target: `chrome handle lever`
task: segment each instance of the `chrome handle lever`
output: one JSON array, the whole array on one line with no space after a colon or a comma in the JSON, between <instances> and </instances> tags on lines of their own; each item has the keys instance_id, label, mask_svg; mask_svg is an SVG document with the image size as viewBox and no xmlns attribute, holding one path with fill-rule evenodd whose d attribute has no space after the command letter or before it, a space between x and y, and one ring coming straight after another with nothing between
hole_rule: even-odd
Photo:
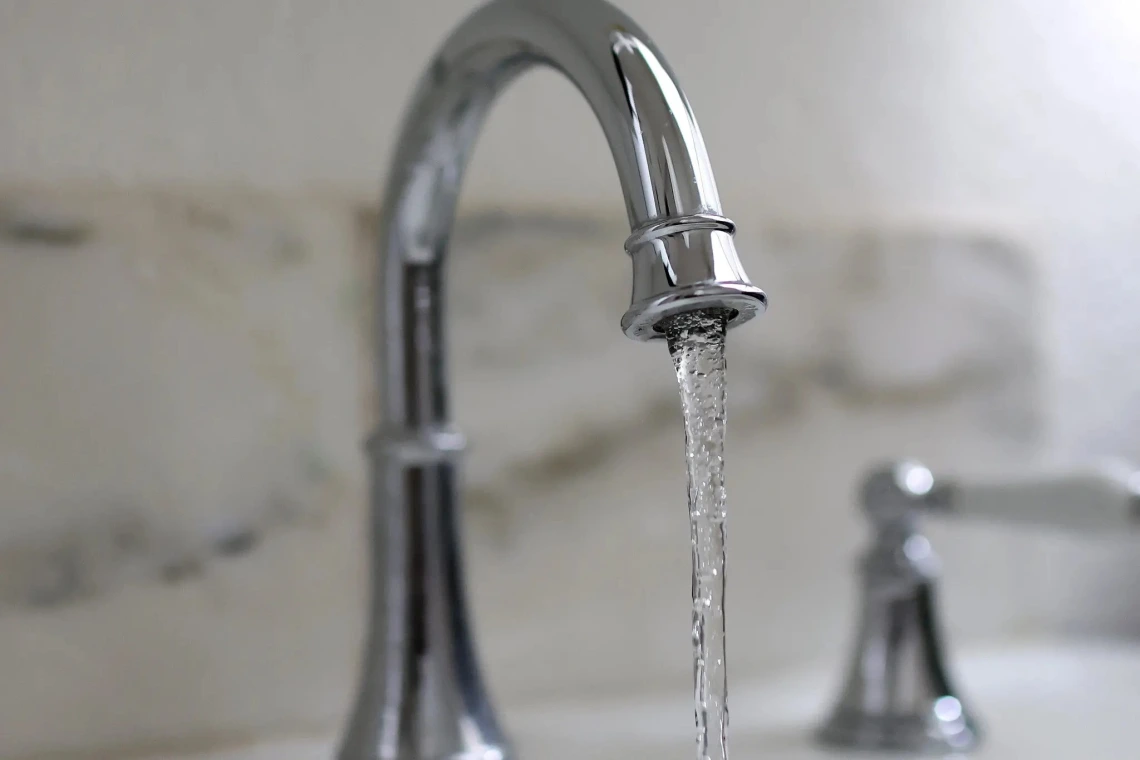
<instances>
[{"instance_id":1,"label":"chrome handle lever","mask_svg":"<svg viewBox=\"0 0 1140 760\"><path fill-rule=\"evenodd\" d=\"M1140 529L1140 472L1122 463L1107 463L1067 471L1025 473L1011 479L993 480L962 479L945 484L950 496L943 504L931 504L953 515L1001 522L1093 532Z\"/></svg>"},{"instance_id":2,"label":"chrome handle lever","mask_svg":"<svg viewBox=\"0 0 1140 760\"><path fill-rule=\"evenodd\" d=\"M937 602L938 560L919 528L922 513L949 511L953 491L944 484L936 482L930 470L917 463L906 462L873 471L862 484L860 502L874 529L872 541L860 560L862 602L857 637L840 698L817 734L822 744L841 749L946 755L967 751L978 745L980 731L959 695L948 670Z\"/></svg>"},{"instance_id":3,"label":"chrome handle lever","mask_svg":"<svg viewBox=\"0 0 1140 760\"><path fill-rule=\"evenodd\" d=\"M924 465L911 461L876 469L864 481L859 499L874 529L873 538L862 559L862 615L855 648L841 696L818 736L823 743L837 748L942 754L963 752L977 746L980 734L974 718L967 710L950 677L936 600L939 565L931 545L919 528L922 516L943 515L1088 532L1113 532L1140 527L1140 473L1119 463L1049 472L1029 472L1003 479L938 478Z\"/></svg>"}]
</instances>

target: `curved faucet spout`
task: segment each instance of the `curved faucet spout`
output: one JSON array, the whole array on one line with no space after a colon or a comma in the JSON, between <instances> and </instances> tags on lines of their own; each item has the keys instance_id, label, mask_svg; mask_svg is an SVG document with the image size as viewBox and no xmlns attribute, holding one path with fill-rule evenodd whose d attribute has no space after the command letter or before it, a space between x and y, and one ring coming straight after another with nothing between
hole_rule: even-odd
<instances>
[{"instance_id":1,"label":"curved faucet spout","mask_svg":"<svg viewBox=\"0 0 1140 760\"><path fill-rule=\"evenodd\" d=\"M464 167L488 108L504 85L532 65L546 64L565 73L590 103L604 131L618 171L632 233L624 244L633 265L632 303L620 322L626 334L639 341L663 337L658 325L669 316L694 309L726 308L734 326L765 310L766 296L748 280L733 246L734 224L723 215L703 139L685 96L656 47L633 21L603 0L494 0L471 15L448 39L424 73L397 144L386 191L380 244L379 377L383 426L368 445L372 459L373 552L371 617L357 702L341 749L341 760L496 760L510 756L483 689L467 625L457 533L458 509L456 462L463 440L451 426L444 353L443 265Z\"/></svg>"}]
</instances>

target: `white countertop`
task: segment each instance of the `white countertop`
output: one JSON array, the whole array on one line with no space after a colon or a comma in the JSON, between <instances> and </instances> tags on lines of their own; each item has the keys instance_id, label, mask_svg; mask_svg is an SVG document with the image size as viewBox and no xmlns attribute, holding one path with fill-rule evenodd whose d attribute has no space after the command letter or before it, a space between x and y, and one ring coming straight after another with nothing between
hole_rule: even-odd
<instances>
[{"instance_id":1,"label":"white countertop","mask_svg":"<svg viewBox=\"0 0 1140 760\"><path fill-rule=\"evenodd\" d=\"M1102 643L1063 644L1040 641L971 651L958 660L959 681L982 723L987 736L982 748L970 756L980 760L1070 760L1074 758L1129 760L1135 757L1135 720L1140 711L1140 650ZM685 694L610 700L570 700L506 711L521 757L548 760L657 760L664 757L683 758L690 749L690 710ZM742 760L823 760L837 755L813 746L809 734L828 704L839 675L818 668L798 671L766 682L738 685L732 694L732 755ZM329 760L335 751L333 736L313 736L263 741L204 754L153 756L153 760Z\"/></svg>"}]
</instances>

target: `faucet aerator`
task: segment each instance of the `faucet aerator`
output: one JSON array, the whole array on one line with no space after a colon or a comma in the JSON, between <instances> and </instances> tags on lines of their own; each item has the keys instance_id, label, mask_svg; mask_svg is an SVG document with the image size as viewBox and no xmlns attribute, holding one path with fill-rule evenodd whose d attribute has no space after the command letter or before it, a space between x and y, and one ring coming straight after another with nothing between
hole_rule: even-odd
<instances>
[{"instance_id":1,"label":"faucet aerator","mask_svg":"<svg viewBox=\"0 0 1140 760\"><path fill-rule=\"evenodd\" d=\"M730 328L744 323L764 312L767 306L767 297L762 290L746 282L713 282L673 288L665 292L634 302L622 318L621 325L623 332L632 339L642 341L665 339L664 324L670 318L679 314L697 310L724 309L730 312L728 324Z\"/></svg>"},{"instance_id":2,"label":"faucet aerator","mask_svg":"<svg viewBox=\"0 0 1140 760\"><path fill-rule=\"evenodd\" d=\"M729 322L730 329L766 311L767 298L763 291L751 284L737 255L733 241L734 224L724 217L700 214L645 225L631 235L625 244L633 263L633 282L631 305L620 322L624 333L634 340L648 340L664 338L662 322L675 315L689 311L720 308L732 312Z\"/></svg>"}]
</instances>

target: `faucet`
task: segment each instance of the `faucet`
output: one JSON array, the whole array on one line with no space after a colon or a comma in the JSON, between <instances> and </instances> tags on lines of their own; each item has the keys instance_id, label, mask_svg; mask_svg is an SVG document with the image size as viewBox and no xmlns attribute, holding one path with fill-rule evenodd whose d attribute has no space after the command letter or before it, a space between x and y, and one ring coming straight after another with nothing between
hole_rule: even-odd
<instances>
[{"instance_id":1,"label":"faucet","mask_svg":"<svg viewBox=\"0 0 1140 760\"><path fill-rule=\"evenodd\" d=\"M873 538L861 561L862 601L861 621L845 684L834 709L817 734L824 745L839 749L954 755L974 749L982 738L977 720L966 707L950 676L937 602L938 560L921 529L921 517L931 515L1056 528L1076 532L1116 532L1140 529L1140 472L1120 463L1058 471L1027 473L998 479L936 478L930 469L916 461L902 461L873 469L863 482L860 497L862 508L872 526Z\"/></svg>"},{"instance_id":2,"label":"faucet","mask_svg":"<svg viewBox=\"0 0 1140 760\"><path fill-rule=\"evenodd\" d=\"M536 64L546 64L564 73L588 101L599 121L615 161L631 230L624 246L633 266L631 305L620 321L626 336L639 341L663 338L661 322L679 313L712 308L727 310L731 328L766 310L766 295L749 281L734 249L734 223L724 216L703 139L685 96L656 46L631 19L603 0L493 0L474 12L447 39L424 72L396 146L381 214L378 321L381 425L367 443L371 476L371 592L369 620L356 699L339 751L339 760L509 760L513 756L484 687L469 627L460 552L458 459L465 441L451 421L445 364L443 267L464 167L487 110L505 84Z\"/></svg>"}]
</instances>

